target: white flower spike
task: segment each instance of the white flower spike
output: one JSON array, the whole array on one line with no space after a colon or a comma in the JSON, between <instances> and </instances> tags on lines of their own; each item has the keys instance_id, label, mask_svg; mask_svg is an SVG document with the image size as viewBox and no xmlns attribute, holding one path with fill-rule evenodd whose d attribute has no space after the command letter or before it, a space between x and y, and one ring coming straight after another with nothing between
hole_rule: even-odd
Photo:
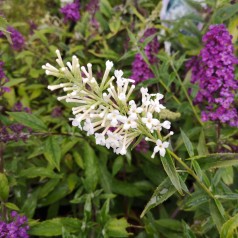
<instances>
[{"instance_id":1,"label":"white flower spike","mask_svg":"<svg viewBox=\"0 0 238 238\"><path fill-rule=\"evenodd\" d=\"M88 136L93 135L95 138L96 144L112 148L115 153L125 155L129 146L134 143L139 136L144 135L147 140L156 144L152 157L153 159L158 151L160 155L164 157L170 142L164 141L173 134L172 130L163 137L161 133L163 129L169 130L172 124L167 120L162 122L159 119L159 112L165 108L160 102L163 97L161 93L153 94L149 94L147 88L141 88L142 99L140 106L133 100L129 100L135 86L131 84L135 81L123 77L123 70L114 70L114 76L108 76L113 67L113 62L106 60L106 68L102 79L97 81L93 75L93 66L89 62L86 67L79 65L79 59L75 56L72 57L72 62L63 63L59 49L56 52L58 58L56 60L60 68L57 68L48 63L42 66L46 74L62 79L66 82L54 85L49 85L48 89L52 91L62 88L66 95L56 98L59 100L64 100L69 103L74 103L77 105L71 109L74 117L70 119L73 125L86 132Z\"/></svg>"}]
</instances>

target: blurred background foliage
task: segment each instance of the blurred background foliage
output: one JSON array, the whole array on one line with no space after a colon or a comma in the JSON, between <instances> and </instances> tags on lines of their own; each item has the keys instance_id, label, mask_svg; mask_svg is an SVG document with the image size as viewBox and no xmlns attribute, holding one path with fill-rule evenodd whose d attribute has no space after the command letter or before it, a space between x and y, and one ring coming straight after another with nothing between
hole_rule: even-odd
<instances>
[{"instance_id":1,"label":"blurred background foliage","mask_svg":"<svg viewBox=\"0 0 238 238\"><path fill-rule=\"evenodd\" d=\"M163 22L160 18L160 12L162 8L162 1L130 0L119 1L99 0L99 9L93 14L86 10L89 1L80 1L80 20L75 23L65 23L60 12L61 2L41 0L36 1L24 0L8 0L0 2L1 14L7 20L9 25L19 30L25 38L25 47L20 51L12 50L10 42L4 38L0 38L0 54L9 82L4 85L12 89L0 98L0 115L1 127L16 122L32 128L28 139L1 143L1 150L3 154L5 173L8 180L10 191L8 197L4 200L4 191L0 192L3 206L10 210L16 210L30 218L30 229L29 233L31 237L62 237L66 238L81 237L130 237L144 238L148 237L169 238L220 237L235 237L238 225L237 210L238 189L237 184L237 143L238 129L222 126L219 138L217 135L216 124L208 122L201 126L197 121L182 89L197 88L190 83L191 73L186 71L185 62L192 56L199 54L202 44L201 40L209 25L225 23L233 37L236 53L238 48L238 3L232 4L227 0L207 0L208 11L204 11L200 4L189 0L188 3L196 9L197 14L190 14L174 21ZM132 64L135 54L142 51L146 43L139 42L145 30L152 27L157 29L156 37L159 37L160 49L157 55L160 62L152 67L155 78L147 80L137 85L137 93L134 97L140 97L139 88L147 85L153 93L159 91L165 95L165 104L168 109L177 113L166 116L173 121L172 128L175 133L172 139L173 151L189 165L214 195L214 200L210 199L192 178L177 165L177 170L190 191L182 196L176 191L164 170L159 158L151 159L151 151L143 152L132 150L125 156L119 156L104 148L95 144L94 139L71 126L68 119L71 114L71 107L63 102L58 102L56 98L46 87L56 79L46 77L41 67L46 61L54 65L55 50L60 49L66 62L74 55L78 56L81 65L92 62L94 74L100 79L106 59L113 60L117 68L123 68L126 76L131 76ZM15 104L19 102L31 110L33 114L12 112ZM171 43L171 55L167 54L164 46L166 41ZM201 29L196 28L198 23L203 25ZM177 79L178 73L182 80Z\"/></svg>"}]
</instances>

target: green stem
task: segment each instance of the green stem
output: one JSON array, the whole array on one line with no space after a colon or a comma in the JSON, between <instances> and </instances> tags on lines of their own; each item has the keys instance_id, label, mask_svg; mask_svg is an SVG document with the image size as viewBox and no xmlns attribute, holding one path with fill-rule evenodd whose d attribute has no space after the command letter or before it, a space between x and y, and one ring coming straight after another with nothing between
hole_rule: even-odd
<instances>
[{"instance_id":1,"label":"green stem","mask_svg":"<svg viewBox=\"0 0 238 238\"><path fill-rule=\"evenodd\" d=\"M200 125L203 126L203 124L199 116L198 115L190 97L188 94L187 89L185 88L181 78L180 77L172 61L170 59L170 64L172 68L175 73L177 78L184 93L189 103L196 118Z\"/></svg>"},{"instance_id":2,"label":"green stem","mask_svg":"<svg viewBox=\"0 0 238 238\"><path fill-rule=\"evenodd\" d=\"M172 151L168 150L167 151L168 153L173 156L173 157L182 167L186 169L186 170L196 181L199 185L208 195L210 197L213 199L215 199L214 195L212 193L204 184L189 166L180 158L174 153Z\"/></svg>"},{"instance_id":3,"label":"green stem","mask_svg":"<svg viewBox=\"0 0 238 238\"><path fill-rule=\"evenodd\" d=\"M4 161L3 156L5 145L4 143L0 142L0 173L4 174L2 173L4 173ZM5 219L7 219L7 211L3 201L1 201L1 210L3 219L7 220Z\"/></svg>"}]
</instances>

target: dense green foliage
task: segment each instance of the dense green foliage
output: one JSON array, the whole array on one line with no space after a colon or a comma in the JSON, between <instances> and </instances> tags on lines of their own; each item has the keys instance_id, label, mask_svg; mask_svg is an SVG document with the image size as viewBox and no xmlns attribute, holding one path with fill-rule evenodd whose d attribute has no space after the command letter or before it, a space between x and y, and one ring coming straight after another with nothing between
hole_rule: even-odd
<instances>
[{"instance_id":1,"label":"dense green foliage","mask_svg":"<svg viewBox=\"0 0 238 238\"><path fill-rule=\"evenodd\" d=\"M5 19L0 18L0 30L6 30L7 25L15 26L24 36L27 43L22 51L14 51L11 47L10 37L0 39L0 59L5 63L4 70L10 81L3 86L12 88L0 98L0 126L7 126L14 122L20 123L31 129L27 140L7 143L0 142L0 186L1 214L14 209L30 218L30 237L61 237L65 238L114 237L131 237L144 238L148 237L169 238L219 237L226 238L236 237L238 228L237 185L238 157L237 150L238 129L212 122L201 123L199 108L192 103L197 87L190 82L191 72L186 70L185 63L192 56L199 54L202 44L201 40L209 25L225 23L232 35L236 51L238 53L238 3L233 5L227 0L208 0L209 12L202 13L201 5L188 1L200 14L192 14L170 23L170 28L164 25L159 16L162 5L160 0L142 1L118 1L100 0L100 7L95 16L99 24L98 29L91 24L92 16L84 9L88 1L81 1L80 9L81 19L76 23L64 23L60 11L60 2L55 0L23 1L11 0L1 3ZM92 62L94 72L100 75L104 70L105 60L114 60L115 68L123 69L125 75L130 77L134 57L139 51L148 63L143 50L146 42L139 42L144 30L154 26L158 31L160 46L158 55L159 63L151 66L155 77L138 84L134 96L135 100L140 97L140 88L145 85L153 93L158 91L166 96L163 103L169 111L164 112L164 117L171 121L174 134L171 138L170 152L164 157L157 156L151 160L152 148L145 153L131 150L124 156L119 156L104 147L96 145L93 137L89 137L77 128L70 126L71 105L57 99L47 88L56 79L45 75L41 66L47 62L55 65L55 50L60 48L66 63L74 54L78 57L82 66ZM32 113L14 111L13 107L18 102L31 109ZM172 42L172 53L170 57L164 50L164 41ZM31 34L29 23L32 19L38 28ZM203 23L202 31L198 30L196 22ZM192 95L187 94L189 87L194 89ZM60 113L55 117L55 110ZM165 33L160 33L163 28Z\"/></svg>"}]
</instances>

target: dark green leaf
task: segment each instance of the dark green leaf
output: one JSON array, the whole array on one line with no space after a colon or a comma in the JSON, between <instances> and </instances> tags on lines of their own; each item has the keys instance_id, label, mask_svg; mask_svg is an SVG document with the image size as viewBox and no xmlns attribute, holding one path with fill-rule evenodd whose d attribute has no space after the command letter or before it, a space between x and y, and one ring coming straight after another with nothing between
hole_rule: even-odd
<instances>
[{"instance_id":1,"label":"dark green leaf","mask_svg":"<svg viewBox=\"0 0 238 238\"><path fill-rule=\"evenodd\" d=\"M214 223L216 226L218 230L219 231L220 231L222 226L225 221L223 208L221 204L218 200L210 200L209 206L210 210L210 213Z\"/></svg>"},{"instance_id":2,"label":"dark green leaf","mask_svg":"<svg viewBox=\"0 0 238 238\"><path fill-rule=\"evenodd\" d=\"M201 168L204 169L219 168L233 166L238 165L238 154L236 153L215 153L217 154L212 154L201 156L196 156L190 159L194 159L199 161L198 162Z\"/></svg>"},{"instance_id":3,"label":"dark green leaf","mask_svg":"<svg viewBox=\"0 0 238 238\"><path fill-rule=\"evenodd\" d=\"M151 209L157 206L165 201L175 193L176 191L175 187L171 184L171 182L169 178L166 178L156 189L153 194L143 211L140 216L141 218Z\"/></svg>"}]
</instances>

